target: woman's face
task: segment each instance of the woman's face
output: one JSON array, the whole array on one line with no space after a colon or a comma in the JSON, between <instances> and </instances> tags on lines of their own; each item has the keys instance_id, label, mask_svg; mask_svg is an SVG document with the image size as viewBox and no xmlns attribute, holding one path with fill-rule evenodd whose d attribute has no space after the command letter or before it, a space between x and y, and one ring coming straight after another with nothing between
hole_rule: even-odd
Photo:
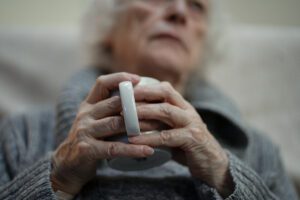
<instances>
[{"instance_id":1,"label":"woman's face","mask_svg":"<svg viewBox=\"0 0 300 200\"><path fill-rule=\"evenodd\" d=\"M151 76L161 80L169 81L174 84L183 80L201 59L201 50L207 31L208 0L129 0L122 1L120 14L119 14L115 25L107 40L112 50L112 56L114 61L113 68L116 71L126 71L145 76Z\"/></svg>"}]
</instances>

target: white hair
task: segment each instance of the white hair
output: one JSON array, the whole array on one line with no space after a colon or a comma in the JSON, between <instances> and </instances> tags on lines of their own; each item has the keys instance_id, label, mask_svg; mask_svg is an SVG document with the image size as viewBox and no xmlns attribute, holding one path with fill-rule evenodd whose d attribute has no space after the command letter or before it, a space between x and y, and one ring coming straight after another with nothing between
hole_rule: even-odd
<instances>
[{"instance_id":1,"label":"white hair","mask_svg":"<svg viewBox=\"0 0 300 200\"><path fill-rule=\"evenodd\" d=\"M92 0L88 7L85 14L82 19L81 36L81 41L83 46L85 58L85 64L89 66L95 66L103 68L107 68L111 66L111 58L102 44L105 37L114 25L118 12L121 6L119 0ZM202 53L202 59L200 64L196 68L196 72L192 73L195 78L205 78L205 73L208 66L214 65L224 58L224 51L222 51L224 47L224 37L225 33L224 22L225 22L222 8L221 0L211 0L211 9L209 12L209 28L207 37L204 46L204 50Z\"/></svg>"}]
</instances>

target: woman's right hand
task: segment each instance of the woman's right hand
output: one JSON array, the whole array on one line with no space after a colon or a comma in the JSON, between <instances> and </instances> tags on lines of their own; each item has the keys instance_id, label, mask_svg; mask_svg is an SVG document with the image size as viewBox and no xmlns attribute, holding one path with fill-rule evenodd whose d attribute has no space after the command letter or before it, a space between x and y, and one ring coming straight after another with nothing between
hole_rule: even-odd
<instances>
[{"instance_id":1,"label":"woman's right hand","mask_svg":"<svg viewBox=\"0 0 300 200\"><path fill-rule=\"evenodd\" d=\"M100 76L97 80L96 83L85 100L81 104L78 112L68 136L54 152L52 158L52 163L51 180L53 189L62 191L74 195L78 193L84 185L94 177L96 173L97 161L104 159L118 157L145 157L153 154L153 150L150 146L142 145L127 144L120 142L108 142L103 140L104 138L124 132L125 130L123 119L120 115L121 109L121 102L119 96L110 97L110 93L118 88L118 84L123 81L130 81L134 84L138 83L140 79L139 76L122 72L118 73ZM151 130L155 129L154 124L149 122L140 123L141 129L147 130Z\"/></svg>"}]
</instances>

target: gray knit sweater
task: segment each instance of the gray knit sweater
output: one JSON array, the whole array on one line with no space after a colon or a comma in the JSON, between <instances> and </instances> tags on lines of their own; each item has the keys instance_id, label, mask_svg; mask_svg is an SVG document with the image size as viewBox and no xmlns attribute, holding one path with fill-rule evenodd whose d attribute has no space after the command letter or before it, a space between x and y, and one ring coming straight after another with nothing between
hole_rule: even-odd
<instances>
[{"instance_id":1,"label":"gray knit sweater","mask_svg":"<svg viewBox=\"0 0 300 200\"><path fill-rule=\"evenodd\" d=\"M92 69L81 71L70 80L61 94L56 109L52 108L34 109L36 111L21 115L13 116L2 121L0 131L0 199L56 199L49 179L51 168L51 153L56 147L67 135L80 103L87 94L100 72ZM211 132L228 152L230 163L230 170L235 186L234 192L226 199L231 200L237 199L254 200L276 199L291 200L297 199L295 191L283 168L278 149L268 139L246 124L230 100L212 86L204 82L198 82L190 86L185 96L197 110L207 125ZM74 199L140 199L157 199L161 200L174 199L190 199L209 200L222 199L216 190L210 187L200 180L191 177L189 170L173 161L170 161L163 165L152 169L136 172L121 172L108 168L104 160L99 166L96 178L88 183Z\"/></svg>"}]
</instances>

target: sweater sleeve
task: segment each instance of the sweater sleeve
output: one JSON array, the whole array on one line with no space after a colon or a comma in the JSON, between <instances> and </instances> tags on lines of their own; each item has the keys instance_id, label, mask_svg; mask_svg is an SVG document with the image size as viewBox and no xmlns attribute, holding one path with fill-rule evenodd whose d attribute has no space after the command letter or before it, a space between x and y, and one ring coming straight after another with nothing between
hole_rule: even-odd
<instances>
[{"instance_id":1,"label":"sweater sleeve","mask_svg":"<svg viewBox=\"0 0 300 200\"><path fill-rule=\"evenodd\" d=\"M50 180L50 171L51 167L50 160L50 155L48 155L43 158L31 166L20 173L11 180L5 183L1 182L0 189L0 199L7 200L24 199L45 199L50 200L55 199L55 195L51 187ZM2 170L4 166L1 166L1 176L5 175L7 172ZM0 165L3 165L2 161Z\"/></svg>"},{"instance_id":2,"label":"sweater sleeve","mask_svg":"<svg viewBox=\"0 0 300 200\"><path fill-rule=\"evenodd\" d=\"M278 155L274 155L277 160L277 166L275 166L278 171L273 173L278 175L277 176L271 177L267 180L265 180L261 177L252 169L246 164L234 155L228 151L228 155L230 163L230 173L233 179L234 185L234 192L225 200L297 200L298 198L295 191L284 170L281 162ZM223 199L218 193L216 189L209 187L199 180L194 178L193 180L199 195L201 198L199 199L212 199L219 200Z\"/></svg>"},{"instance_id":3,"label":"sweater sleeve","mask_svg":"<svg viewBox=\"0 0 300 200\"><path fill-rule=\"evenodd\" d=\"M230 200L243 199L248 200L252 199L261 200L269 199L292 200L297 200L298 198L294 189L284 169L280 158L278 153L273 155L275 167L278 171L274 171L273 176L263 178L259 175L247 165L234 155L230 153L228 153L230 161L230 171L234 181L235 185L235 189L232 195L231 195L226 199Z\"/></svg>"},{"instance_id":4,"label":"sweater sleeve","mask_svg":"<svg viewBox=\"0 0 300 200\"><path fill-rule=\"evenodd\" d=\"M46 153L42 150L40 150L41 154L35 157L35 160L31 160L25 164L26 157L30 154L34 154L31 148L25 145L32 145L32 148L37 148L39 145L28 142L26 134L35 139L37 139L34 134L28 132L21 124L25 121L19 118L17 119L10 119L3 121L0 127L0 199L6 200L25 199L56 199L54 192L51 187L50 179L51 163L51 157L50 153Z\"/></svg>"},{"instance_id":5,"label":"sweater sleeve","mask_svg":"<svg viewBox=\"0 0 300 200\"><path fill-rule=\"evenodd\" d=\"M254 128L247 125L239 114L229 114L232 112L226 110L229 106L222 106L221 108L210 106L208 106L204 105L198 105L198 111L212 133L220 142L222 146L231 151L228 151L230 173L232 177L235 186L234 191L226 200L271 200L275 199L282 200L297 200L298 198L295 190L284 168L280 155L278 147L272 143L270 139L265 134ZM207 186L205 190L200 186L204 184L197 180L195 180L197 191L202 198L198 199L206 199L201 196L205 192L207 196L212 196L208 199L222 199L218 194L216 190Z\"/></svg>"}]
</instances>

